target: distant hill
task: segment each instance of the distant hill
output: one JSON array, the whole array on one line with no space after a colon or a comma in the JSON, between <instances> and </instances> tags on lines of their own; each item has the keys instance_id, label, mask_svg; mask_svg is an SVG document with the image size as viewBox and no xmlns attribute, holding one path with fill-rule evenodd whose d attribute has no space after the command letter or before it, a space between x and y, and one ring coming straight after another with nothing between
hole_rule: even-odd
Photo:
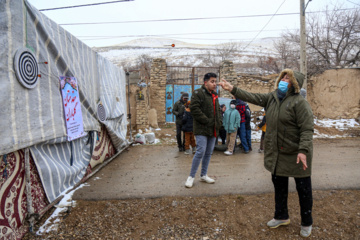
<instances>
[{"instance_id":1,"label":"distant hill","mask_svg":"<svg viewBox=\"0 0 360 240\"><path fill-rule=\"evenodd\" d=\"M205 58L213 55L214 58L218 58L216 48L221 47L221 45L201 44L197 44L166 38L141 38L110 46L98 48L92 48L103 56L107 58L115 64L128 67L135 66L140 55L146 55L152 58L164 58L169 65L206 66ZM231 60L236 64L250 65L255 66L259 56L267 56L276 57L277 54L273 47L273 43L276 38L267 38L263 39L257 39L248 46L248 42L242 42L238 51L233 54L233 58L227 60ZM175 47L170 46L175 43ZM251 71L254 70L253 66Z\"/></svg>"}]
</instances>

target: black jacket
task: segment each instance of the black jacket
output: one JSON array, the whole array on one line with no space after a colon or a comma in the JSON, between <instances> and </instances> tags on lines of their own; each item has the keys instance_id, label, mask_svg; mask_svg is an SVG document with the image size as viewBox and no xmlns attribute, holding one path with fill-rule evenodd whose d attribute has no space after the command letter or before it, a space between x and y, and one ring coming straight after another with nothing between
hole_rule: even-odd
<instances>
[{"instance_id":1,"label":"black jacket","mask_svg":"<svg viewBox=\"0 0 360 240\"><path fill-rule=\"evenodd\" d=\"M193 119L192 115L190 111L185 111L183 116L182 123L182 131L187 132L193 132Z\"/></svg>"}]
</instances>

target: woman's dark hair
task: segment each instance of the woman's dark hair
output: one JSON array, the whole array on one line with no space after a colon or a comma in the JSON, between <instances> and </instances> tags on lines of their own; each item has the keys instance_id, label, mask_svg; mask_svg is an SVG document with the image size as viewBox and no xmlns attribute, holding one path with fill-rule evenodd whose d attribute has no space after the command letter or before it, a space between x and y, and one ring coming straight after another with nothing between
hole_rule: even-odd
<instances>
[{"instance_id":1,"label":"woman's dark hair","mask_svg":"<svg viewBox=\"0 0 360 240\"><path fill-rule=\"evenodd\" d=\"M209 80L211 77L216 78L217 78L217 75L214 73L206 73L204 76L204 82Z\"/></svg>"}]
</instances>

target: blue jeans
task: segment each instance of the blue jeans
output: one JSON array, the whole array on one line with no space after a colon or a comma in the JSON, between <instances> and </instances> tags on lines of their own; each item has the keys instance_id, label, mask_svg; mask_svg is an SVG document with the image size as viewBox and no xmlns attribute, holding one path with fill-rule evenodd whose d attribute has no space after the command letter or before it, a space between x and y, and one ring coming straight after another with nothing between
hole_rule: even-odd
<instances>
[{"instance_id":1,"label":"blue jeans","mask_svg":"<svg viewBox=\"0 0 360 240\"><path fill-rule=\"evenodd\" d=\"M247 143L246 137L246 133L245 122L241 123L240 124L240 135L241 143L243 147L243 149L246 153L247 152L249 151L249 147Z\"/></svg>"},{"instance_id":2,"label":"blue jeans","mask_svg":"<svg viewBox=\"0 0 360 240\"><path fill-rule=\"evenodd\" d=\"M251 149L251 129L247 129L249 130L246 130L246 141L247 139L248 148Z\"/></svg>"},{"instance_id":3,"label":"blue jeans","mask_svg":"<svg viewBox=\"0 0 360 240\"><path fill-rule=\"evenodd\" d=\"M202 162L201 175L199 176L203 176L207 175L207 171L211 156L213 152L215 144L216 139L215 137L211 137L200 135L195 135L197 147L196 145L196 152L193 158L192 165L190 173L190 176L194 178L198 168L200 164L200 162Z\"/></svg>"}]
</instances>

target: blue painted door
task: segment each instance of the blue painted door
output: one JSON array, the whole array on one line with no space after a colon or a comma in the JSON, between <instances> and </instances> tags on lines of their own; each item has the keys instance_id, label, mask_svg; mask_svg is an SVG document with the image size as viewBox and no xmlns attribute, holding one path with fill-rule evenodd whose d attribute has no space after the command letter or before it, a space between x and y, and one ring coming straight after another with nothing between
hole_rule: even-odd
<instances>
[{"instance_id":1,"label":"blue painted door","mask_svg":"<svg viewBox=\"0 0 360 240\"><path fill-rule=\"evenodd\" d=\"M183 93L188 93L189 95L189 99L191 99L192 92L192 88L191 85L176 85L168 84L170 85L166 85L166 122L175 122L176 119L174 115L172 114L173 106L181 97ZM196 88L197 84L195 87Z\"/></svg>"},{"instance_id":2,"label":"blue painted door","mask_svg":"<svg viewBox=\"0 0 360 240\"><path fill-rule=\"evenodd\" d=\"M173 93L173 85L166 85L166 122L174 122L174 115L172 113L173 106L174 100Z\"/></svg>"}]
</instances>

